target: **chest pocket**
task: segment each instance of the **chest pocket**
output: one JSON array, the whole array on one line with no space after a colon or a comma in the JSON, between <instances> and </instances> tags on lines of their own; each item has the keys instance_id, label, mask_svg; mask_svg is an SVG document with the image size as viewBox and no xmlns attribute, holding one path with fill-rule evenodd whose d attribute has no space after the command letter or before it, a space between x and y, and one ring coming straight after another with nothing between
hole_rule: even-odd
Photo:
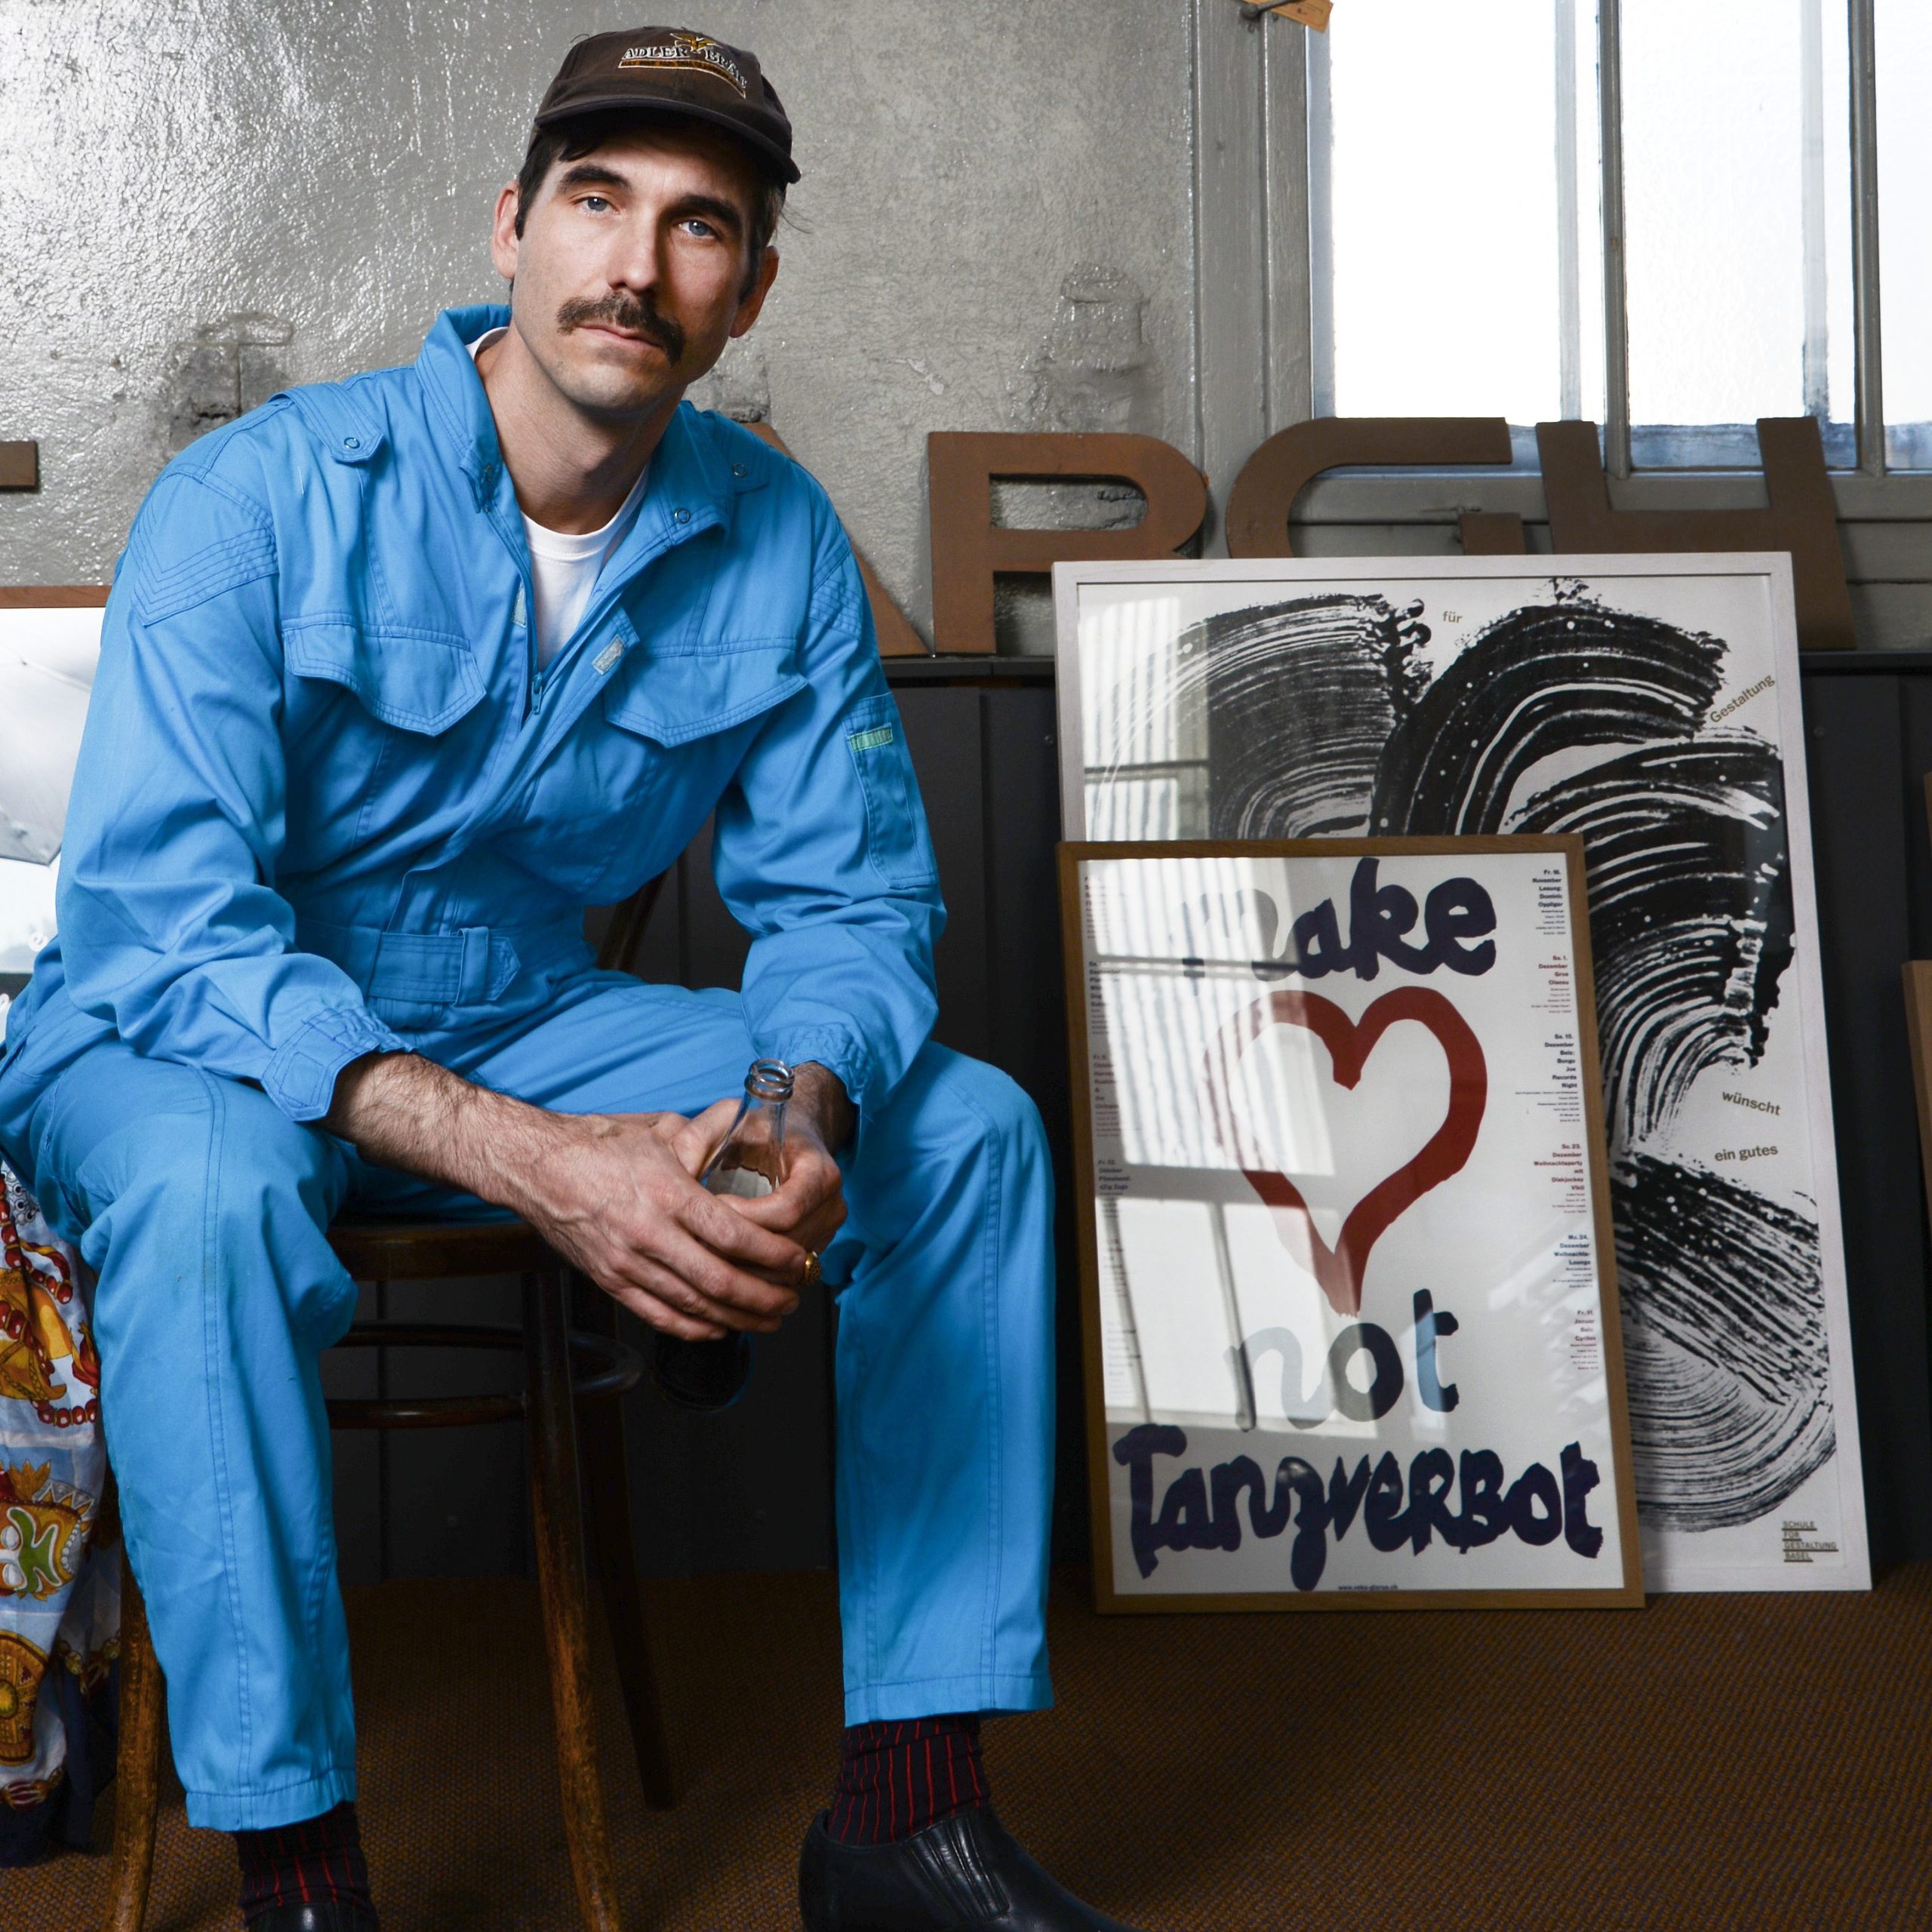
<instances>
[{"instance_id":1,"label":"chest pocket","mask_svg":"<svg viewBox=\"0 0 1932 1932\"><path fill-rule=\"evenodd\" d=\"M608 722L667 747L676 747L734 728L772 709L805 688L805 680L795 669L796 642L786 638L733 644L697 652L653 654L634 645L629 654L632 660L616 674L623 680L606 692L602 706Z\"/></svg>"},{"instance_id":2,"label":"chest pocket","mask_svg":"<svg viewBox=\"0 0 1932 1932\"><path fill-rule=\"evenodd\" d=\"M285 658L288 669L299 676L328 681L351 691L372 717L407 731L431 737L444 732L475 707L485 694L485 682L470 644L457 635L405 626L368 627L344 619L294 620L283 626Z\"/></svg>"}]
</instances>

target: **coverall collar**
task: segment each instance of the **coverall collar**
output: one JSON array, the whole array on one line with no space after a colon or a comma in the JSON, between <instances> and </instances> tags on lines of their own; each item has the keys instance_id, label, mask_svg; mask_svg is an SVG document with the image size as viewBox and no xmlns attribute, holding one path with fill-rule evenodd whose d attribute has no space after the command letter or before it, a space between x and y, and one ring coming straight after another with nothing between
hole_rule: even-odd
<instances>
[{"instance_id":1,"label":"coverall collar","mask_svg":"<svg viewBox=\"0 0 1932 1932\"><path fill-rule=\"evenodd\" d=\"M696 428L694 408L687 401L679 405L651 460L645 496L632 528L606 569L606 580L620 578L631 565L711 527L729 524L736 493L731 465ZM444 310L426 337L416 366L453 442L458 466L469 479L479 507L488 507L507 481L494 416L469 345L491 330L509 326L511 312L503 305L478 305Z\"/></svg>"}]
</instances>

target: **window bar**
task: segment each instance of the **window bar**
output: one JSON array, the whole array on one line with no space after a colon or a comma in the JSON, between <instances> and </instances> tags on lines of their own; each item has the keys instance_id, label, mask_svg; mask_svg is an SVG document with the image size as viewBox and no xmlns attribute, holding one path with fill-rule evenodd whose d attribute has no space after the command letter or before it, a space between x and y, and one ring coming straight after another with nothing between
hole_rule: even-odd
<instances>
[{"instance_id":1,"label":"window bar","mask_svg":"<svg viewBox=\"0 0 1932 1932\"><path fill-rule=\"evenodd\" d=\"M1859 469L1866 475L1882 476L1886 469L1886 430L1883 404L1875 64L1875 0L1849 0L1851 165L1853 202L1852 241L1856 354L1855 422Z\"/></svg>"},{"instance_id":2,"label":"window bar","mask_svg":"<svg viewBox=\"0 0 1932 1932\"><path fill-rule=\"evenodd\" d=\"M1632 469L1620 77L1620 0L1598 0L1598 88L1601 129L1601 149L1604 317L1606 421L1604 432L1606 470L1614 477L1627 477Z\"/></svg>"},{"instance_id":3,"label":"window bar","mask_svg":"<svg viewBox=\"0 0 1932 1932\"><path fill-rule=\"evenodd\" d=\"M1582 342L1577 66L1577 0L1555 0L1555 125L1558 236L1557 257L1559 347L1560 413L1565 420L1579 420L1582 413Z\"/></svg>"},{"instance_id":4,"label":"window bar","mask_svg":"<svg viewBox=\"0 0 1932 1932\"><path fill-rule=\"evenodd\" d=\"M1329 45L1327 34L1304 33L1308 46L1306 125L1307 128L1312 415L1323 417L1335 414L1335 344L1332 173L1333 141Z\"/></svg>"},{"instance_id":5,"label":"window bar","mask_svg":"<svg viewBox=\"0 0 1932 1932\"><path fill-rule=\"evenodd\" d=\"M1313 413L1311 403L1312 303L1309 280L1311 263L1307 140L1309 80L1306 43L1321 36L1273 31L1265 35L1261 163L1265 255L1264 294L1268 368L1264 401L1267 433L1306 420Z\"/></svg>"},{"instance_id":6,"label":"window bar","mask_svg":"<svg viewBox=\"0 0 1932 1932\"><path fill-rule=\"evenodd\" d=\"M1819 421L1822 434L1830 420L1824 133L1823 0L1800 0L1801 228L1803 284L1802 395L1804 411Z\"/></svg>"}]
</instances>

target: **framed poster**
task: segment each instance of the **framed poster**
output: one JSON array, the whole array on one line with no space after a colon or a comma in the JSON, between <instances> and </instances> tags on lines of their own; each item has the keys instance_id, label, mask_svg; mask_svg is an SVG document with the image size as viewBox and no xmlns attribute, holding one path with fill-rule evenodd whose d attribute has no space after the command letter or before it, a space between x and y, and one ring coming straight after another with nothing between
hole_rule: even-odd
<instances>
[{"instance_id":1,"label":"framed poster","mask_svg":"<svg viewBox=\"0 0 1932 1932\"><path fill-rule=\"evenodd\" d=\"M0 1001L30 973L34 956L54 931L54 895L62 828L98 651L106 588L0 589Z\"/></svg>"},{"instance_id":2,"label":"framed poster","mask_svg":"<svg viewBox=\"0 0 1932 1932\"><path fill-rule=\"evenodd\" d=\"M1579 841L1515 838L1063 846L1097 1592L1103 1609L1641 1604L1643 1598L1601 1145Z\"/></svg>"},{"instance_id":3,"label":"framed poster","mask_svg":"<svg viewBox=\"0 0 1932 1932\"><path fill-rule=\"evenodd\" d=\"M1055 566L1065 828L1069 837L1117 839L1575 833L1586 850L1617 1257L1644 1571L1651 1589L1844 1589L1870 1583L1827 1069L1789 559L1770 555L1367 558Z\"/></svg>"}]
</instances>

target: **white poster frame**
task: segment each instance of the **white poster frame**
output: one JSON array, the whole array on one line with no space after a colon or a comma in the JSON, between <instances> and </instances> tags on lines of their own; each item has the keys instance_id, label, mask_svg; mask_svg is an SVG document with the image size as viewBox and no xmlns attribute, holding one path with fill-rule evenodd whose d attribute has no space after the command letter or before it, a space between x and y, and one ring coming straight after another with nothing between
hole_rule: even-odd
<instances>
[{"instance_id":1,"label":"white poster frame","mask_svg":"<svg viewBox=\"0 0 1932 1932\"><path fill-rule=\"evenodd\" d=\"M1085 711L1080 638L1081 601L1096 591L1227 594L1241 585L1255 586L1257 605L1285 587L1304 597L1322 592L1414 596L1431 584L1520 581L1527 589L1577 581L1612 601L1620 581L1656 597L1661 580L1750 580L1761 585L1767 610L1767 635L1754 642L1766 662L1761 691L1774 703L1795 947L1780 1003L1798 1014L1804 1091L1801 1109L1817 1226L1835 1452L1810 1482L1830 1475L1835 1519L1821 1541L1807 1542L1808 1524L1786 1516L1780 1526L1777 1552L1746 1560L1711 1560L1709 1542L1694 1532L1646 1527L1643 1558L1650 1588L1669 1591L1869 1589L1871 1580L1820 959L1820 952L1790 558L1782 552L1694 555L1284 558L1055 564L1053 569L1063 838L1078 841L1091 838L1083 752Z\"/></svg>"}]
</instances>

